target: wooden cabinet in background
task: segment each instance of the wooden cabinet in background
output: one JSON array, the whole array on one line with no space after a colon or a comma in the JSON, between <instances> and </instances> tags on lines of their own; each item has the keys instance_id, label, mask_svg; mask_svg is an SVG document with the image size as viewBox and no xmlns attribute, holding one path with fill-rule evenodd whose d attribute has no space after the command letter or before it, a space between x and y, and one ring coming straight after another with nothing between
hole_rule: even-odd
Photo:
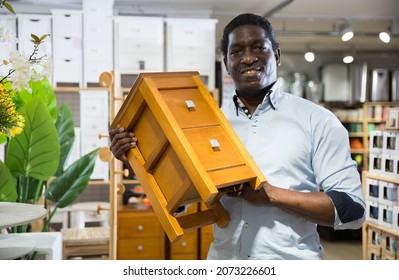
<instances>
[{"instance_id":1,"label":"wooden cabinet in background","mask_svg":"<svg viewBox=\"0 0 399 280\"><path fill-rule=\"evenodd\" d=\"M117 233L117 259L122 260L160 260L165 259L165 235L161 225L153 211L149 209L147 210L141 210L128 207L122 207L118 210Z\"/></svg>"}]
</instances>

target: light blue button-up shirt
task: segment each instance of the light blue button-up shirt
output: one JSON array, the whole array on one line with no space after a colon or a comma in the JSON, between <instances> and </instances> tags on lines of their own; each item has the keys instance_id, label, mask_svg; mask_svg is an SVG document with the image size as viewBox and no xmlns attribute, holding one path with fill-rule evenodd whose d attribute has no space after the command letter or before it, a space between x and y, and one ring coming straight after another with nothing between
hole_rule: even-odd
<instances>
[{"instance_id":1,"label":"light blue button-up shirt","mask_svg":"<svg viewBox=\"0 0 399 280\"><path fill-rule=\"evenodd\" d=\"M222 109L234 129L249 151L270 184L283 188L304 192L313 192L334 190L347 193L352 199L365 207L362 195L360 178L355 161L351 159L348 133L337 118L329 111L305 99L284 92L278 81L250 119L241 109L237 111L233 101L224 104ZM256 205L239 198L223 196L220 200L230 215L231 221L225 229L214 225L214 240L209 251L208 259L323 259L323 251L317 231L317 225L291 212L269 205ZM341 222L336 211L334 229L360 228L364 220L364 214L361 219L346 223Z\"/></svg>"}]
</instances>

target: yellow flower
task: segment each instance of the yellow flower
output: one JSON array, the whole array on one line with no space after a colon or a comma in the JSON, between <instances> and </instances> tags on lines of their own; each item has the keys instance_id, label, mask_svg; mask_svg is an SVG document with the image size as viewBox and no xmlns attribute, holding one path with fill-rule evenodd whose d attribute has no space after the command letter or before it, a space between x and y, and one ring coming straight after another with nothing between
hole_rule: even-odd
<instances>
[{"instance_id":1,"label":"yellow flower","mask_svg":"<svg viewBox=\"0 0 399 280\"><path fill-rule=\"evenodd\" d=\"M17 110L12 97L13 91L10 89L6 89L2 83L0 83L0 135L5 134L10 137L13 137L18 134L22 133L24 125L24 120L23 116L19 114Z\"/></svg>"}]
</instances>

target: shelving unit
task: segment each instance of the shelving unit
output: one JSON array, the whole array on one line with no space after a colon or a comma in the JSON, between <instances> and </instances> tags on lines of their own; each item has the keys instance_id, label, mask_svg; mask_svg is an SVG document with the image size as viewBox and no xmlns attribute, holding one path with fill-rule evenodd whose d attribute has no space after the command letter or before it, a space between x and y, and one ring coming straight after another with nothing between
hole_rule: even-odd
<instances>
[{"instance_id":1,"label":"shelving unit","mask_svg":"<svg viewBox=\"0 0 399 280\"><path fill-rule=\"evenodd\" d=\"M340 103L330 103L320 104L324 107L332 111L339 119L348 130L351 144L351 153L353 157L359 164L359 172L369 169L369 143L370 131L377 130L385 128L387 108L399 107L399 102L370 102L351 104L344 103L338 102ZM356 155L360 155L361 159L356 157Z\"/></svg>"},{"instance_id":2,"label":"shelving unit","mask_svg":"<svg viewBox=\"0 0 399 280\"><path fill-rule=\"evenodd\" d=\"M399 253L397 243L399 239L398 218L399 220L398 214L393 211L392 218L393 224L394 224L392 228L388 227L367 219L364 223L362 229L362 251L363 259L398 259ZM368 188L367 179L372 179L385 182L389 182L394 184L399 185L399 178L395 178L378 174L374 174L364 170L362 173L363 191L364 197L367 197ZM368 217L370 216L370 209L366 209ZM368 208L373 207L368 204ZM379 211L380 214L383 211Z\"/></svg>"}]
</instances>

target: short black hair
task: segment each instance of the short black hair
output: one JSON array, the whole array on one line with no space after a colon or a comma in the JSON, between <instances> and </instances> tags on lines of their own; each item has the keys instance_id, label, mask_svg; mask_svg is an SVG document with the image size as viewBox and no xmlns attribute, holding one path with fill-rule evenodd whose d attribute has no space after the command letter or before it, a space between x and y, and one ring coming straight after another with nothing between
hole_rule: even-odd
<instances>
[{"instance_id":1,"label":"short black hair","mask_svg":"<svg viewBox=\"0 0 399 280\"><path fill-rule=\"evenodd\" d=\"M221 41L221 51L224 57L226 57L229 43L229 34L236 28L243 25L255 25L260 27L264 29L267 33L268 37L272 44L274 52L279 48L279 44L276 40L276 35L274 30L270 22L265 18L261 16L255 14L249 13L245 13L239 15L234 18L228 23L224 29L223 34Z\"/></svg>"}]
</instances>

